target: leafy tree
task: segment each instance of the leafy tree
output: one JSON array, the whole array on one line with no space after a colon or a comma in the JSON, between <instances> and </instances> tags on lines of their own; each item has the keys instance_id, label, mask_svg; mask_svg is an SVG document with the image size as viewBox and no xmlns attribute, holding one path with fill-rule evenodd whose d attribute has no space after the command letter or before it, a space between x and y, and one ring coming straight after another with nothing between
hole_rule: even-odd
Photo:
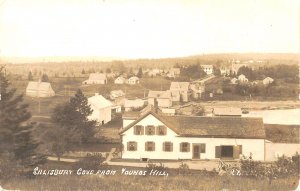
<instances>
[{"instance_id":1,"label":"leafy tree","mask_svg":"<svg viewBox=\"0 0 300 191\"><path fill-rule=\"evenodd\" d=\"M0 158L6 158L11 160L17 165L22 167L26 167L39 164L45 162L45 157L37 152L37 149L39 145L38 141L33 137L34 126L27 122L31 117L31 113L27 111L28 105L23 103L23 95L16 95L16 89L12 87L10 83L5 76L4 72L4 67L0 67L0 108Z\"/></svg>"},{"instance_id":2,"label":"leafy tree","mask_svg":"<svg viewBox=\"0 0 300 191\"><path fill-rule=\"evenodd\" d=\"M219 68L214 66L213 67L213 71L214 75L219 76L221 76L221 72Z\"/></svg>"},{"instance_id":3,"label":"leafy tree","mask_svg":"<svg viewBox=\"0 0 300 191\"><path fill-rule=\"evenodd\" d=\"M41 81L44 82L49 82L49 79L47 74L43 74L41 78Z\"/></svg>"},{"instance_id":4,"label":"leafy tree","mask_svg":"<svg viewBox=\"0 0 300 191\"><path fill-rule=\"evenodd\" d=\"M84 69L83 68L81 74L85 74L86 73Z\"/></svg>"},{"instance_id":5,"label":"leafy tree","mask_svg":"<svg viewBox=\"0 0 300 191\"><path fill-rule=\"evenodd\" d=\"M237 75L238 76L242 74L246 76L250 81L252 81L256 79L256 75L254 71L250 68L246 66L243 66L239 68Z\"/></svg>"},{"instance_id":6,"label":"leafy tree","mask_svg":"<svg viewBox=\"0 0 300 191\"><path fill-rule=\"evenodd\" d=\"M142 68L140 67L137 74L137 77L142 78L143 74Z\"/></svg>"},{"instance_id":7,"label":"leafy tree","mask_svg":"<svg viewBox=\"0 0 300 191\"><path fill-rule=\"evenodd\" d=\"M31 81L33 80L33 76L31 71L29 71L28 76L28 80Z\"/></svg>"}]
</instances>

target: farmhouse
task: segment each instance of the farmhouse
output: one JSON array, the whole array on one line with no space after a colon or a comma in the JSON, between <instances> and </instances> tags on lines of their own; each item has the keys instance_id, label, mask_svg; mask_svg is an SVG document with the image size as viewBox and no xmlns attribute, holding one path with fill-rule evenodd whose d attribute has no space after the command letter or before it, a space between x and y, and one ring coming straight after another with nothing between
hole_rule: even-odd
<instances>
[{"instance_id":1,"label":"farmhouse","mask_svg":"<svg viewBox=\"0 0 300 191\"><path fill-rule=\"evenodd\" d=\"M238 78L239 82L243 83L248 82L248 80L245 75L242 74L238 76Z\"/></svg>"},{"instance_id":2,"label":"farmhouse","mask_svg":"<svg viewBox=\"0 0 300 191\"><path fill-rule=\"evenodd\" d=\"M265 137L265 133L262 118L230 117L215 117L183 116L167 116L161 115L151 110L136 119L131 121L128 125L122 128L119 133L121 137L123 146L122 159L138 159L142 160L153 159L171 159L175 160L184 159L231 159L229 160L238 159L243 155L249 156L251 153L254 160L264 160L265 150L264 151Z\"/></svg>"},{"instance_id":3,"label":"farmhouse","mask_svg":"<svg viewBox=\"0 0 300 191\"><path fill-rule=\"evenodd\" d=\"M51 97L55 95L55 93L52 88L50 83L48 82L42 82L40 81L36 82L30 81L32 82L29 82L27 87L26 90L26 95L30 97Z\"/></svg>"},{"instance_id":4,"label":"farmhouse","mask_svg":"<svg viewBox=\"0 0 300 191\"><path fill-rule=\"evenodd\" d=\"M263 84L266 85L270 84L275 80L269 77L267 77L263 80Z\"/></svg>"},{"instance_id":5,"label":"farmhouse","mask_svg":"<svg viewBox=\"0 0 300 191\"><path fill-rule=\"evenodd\" d=\"M213 74L213 66L211 65L201 65L202 68L207 75Z\"/></svg>"},{"instance_id":6,"label":"farmhouse","mask_svg":"<svg viewBox=\"0 0 300 191\"><path fill-rule=\"evenodd\" d=\"M190 87L192 91L192 96L194 99L198 99L201 98L202 95L205 91L205 84L203 83L192 83L190 86Z\"/></svg>"},{"instance_id":7,"label":"farmhouse","mask_svg":"<svg viewBox=\"0 0 300 191\"><path fill-rule=\"evenodd\" d=\"M83 84L107 84L107 75L103 73L91 73L89 77L89 79L84 81Z\"/></svg>"},{"instance_id":8,"label":"farmhouse","mask_svg":"<svg viewBox=\"0 0 300 191\"><path fill-rule=\"evenodd\" d=\"M168 91L149 91L148 96L148 104L153 106L155 105L155 101L157 101L157 106L161 108L167 108L172 106L172 101L171 92L167 90Z\"/></svg>"},{"instance_id":9,"label":"farmhouse","mask_svg":"<svg viewBox=\"0 0 300 191\"><path fill-rule=\"evenodd\" d=\"M181 101L186 102L190 101L189 100L190 90L190 83L188 82L172 82L171 81L170 90L172 97L172 101L177 102Z\"/></svg>"},{"instance_id":10,"label":"farmhouse","mask_svg":"<svg viewBox=\"0 0 300 191\"><path fill-rule=\"evenodd\" d=\"M126 79L122 76L120 76L118 77L114 80L115 85L116 84L125 84L126 83Z\"/></svg>"},{"instance_id":11,"label":"farmhouse","mask_svg":"<svg viewBox=\"0 0 300 191\"><path fill-rule=\"evenodd\" d=\"M108 100L103 97L103 96L96 93L95 96L88 98L88 103L93 111L91 115L87 118L91 120L96 120L98 124L105 124L110 121L111 121L111 114L112 106L113 104Z\"/></svg>"},{"instance_id":12,"label":"farmhouse","mask_svg":"<svg viewBox=\"0 0 300 191\"><path fill-rule=\"evenodd\" d=\"M131 85L139 84L139 78L135 76L129 78L127 83Z\"/></svg>"}]
</instances>

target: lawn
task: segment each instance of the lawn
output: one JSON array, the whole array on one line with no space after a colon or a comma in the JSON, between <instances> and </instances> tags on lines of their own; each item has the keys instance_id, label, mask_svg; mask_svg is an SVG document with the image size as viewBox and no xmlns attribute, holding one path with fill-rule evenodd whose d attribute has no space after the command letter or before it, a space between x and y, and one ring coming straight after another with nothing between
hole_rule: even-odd
<instances>
[{"instance_id":1,"label":"lawn","mask_svg":"<svg viewBox=\"0 0 300 191\"><path fill-rule=\"evenodd\" d=\"M263 190L278 191L293 190L297 187L298 181L298 177L292 177L290 178L273 180L270 185L268 179L255 179L236 177L219 176L215 175L211 176L199 175L179 175L166 177L152 176L133 176L117 175L103 176L101 177L93 175L69 175L61 176L54 177L48 176L29 179L22 179L18 178L3 182L1 186L6 189L31 190L57 190L55 191L64 190L95 190L112 191L129 190L127 191L158 190L164 191L167 190L177 191L190 190L239 190Z\"/></svg>"}]
</instances>

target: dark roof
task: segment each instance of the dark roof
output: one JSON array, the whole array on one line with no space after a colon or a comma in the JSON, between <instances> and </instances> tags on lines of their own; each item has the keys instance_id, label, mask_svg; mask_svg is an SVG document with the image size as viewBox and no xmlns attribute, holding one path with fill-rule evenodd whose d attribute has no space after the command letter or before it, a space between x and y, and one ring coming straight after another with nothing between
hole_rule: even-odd
<instances>
[{"instance_id":1,"label":"dark roof","mask_svg":"<svg viewBox=\"0 0 300 191\"><path fill-rule=\"evenodd\" d=\"M153 112L154 111L149 111L143 115L138 119L120 131L120 135L121 134L136 124L149 114L152 114L168 127L174 131L180 136L199 137L213 137L236 138L258 138L262 139L265 138L265 132L262 118L231 117L211 117L189 116L165 116L159 115Z\"/></svg>"}]
</instances>

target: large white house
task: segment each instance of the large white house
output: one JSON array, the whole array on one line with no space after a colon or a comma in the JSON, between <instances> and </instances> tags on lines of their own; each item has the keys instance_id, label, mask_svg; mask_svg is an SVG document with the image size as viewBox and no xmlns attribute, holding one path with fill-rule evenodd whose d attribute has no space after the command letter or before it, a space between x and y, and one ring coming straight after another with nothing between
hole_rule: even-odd
<instances>
[{"instance_id":1,"label":"large white house","mask_svg":"<svg viewBox=\"0 0 300 191\"><path fill-rule=\"evenodd\" d=\"M89 118L88 119L97 121L97 123L102 125L108 123L110 120L111 122L111 114L112 106L113 104L108 100L103 97L103 96L96 93L95 96L88 98L88 103L93 111L91 115L87 117Z\"/></svg>"},{"instance_id":2,"label":"large white house","mask_svg":"<svg viewBox=\"0 0 300 191\"><path fill-rule=\"evenodd\" d=\"M52 88L50 83L49 82L45 82L37 81L39 82L30 81L26 89L26 95L30 97L51 97L55 95L55 93Z\"/></svg>"},{"instance_id":3,"label":"large white house","mask_svg":"<svg viewBox=\"0 0 300 191\"><path fill-rule=\"evenodd\" d=\"M264 160L265 154L265 132L262 118L230 117L220 117L178 116L166 116L159 114L152 110L150 110L136 119L128 123L123 123L127 125L120 130L120 134L123 146L122 155L122 159L138 159L142 160L155 159L171 159L175 160L184 159L229 159L231 160L240 158L242 154L247 156L252 155L254 160Z\"/></svg>"},{"instance_id":4,"label":"large white house","mask_svg":"<svg viewBox=\"0 0 300 191\"><path fill-rule=\"evenodd\" d=\"M107 75L103 73L91 73L89 76L88 80L86 80L83 82L81 83L84 84L107 84Z\"/></svg>"},{"instance_id":5,"label":"large white house","mask_svg":"<svg viewBox=\"0 0 300 191\"><path fill-rule=\"evenodd\" d=\"M125 84L126 83L126 79L122 76L120 76L118 77L114 80L115 85L116 84Z\"/></svg>"}]
</instances>

